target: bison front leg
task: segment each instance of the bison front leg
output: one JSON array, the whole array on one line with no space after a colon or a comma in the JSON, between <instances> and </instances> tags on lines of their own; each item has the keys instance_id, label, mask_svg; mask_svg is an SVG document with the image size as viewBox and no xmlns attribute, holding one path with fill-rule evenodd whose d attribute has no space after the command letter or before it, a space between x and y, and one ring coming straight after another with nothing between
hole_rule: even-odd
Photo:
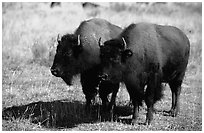
<instances>
[{"instance_id":1,"label":"bison front leg","mask_svg":"<svg viewBox=\"0 0 204 133\"><path fill-rule=\"evenodd\" d=\"M113 86L112 90L113 92L112 93L111 100L109 104L110 116L111 121L114 121L114 116L115 102L118 90L119 90L119 83L115 84L112 84L112 88Z\"/></svg>"},{"instance_id":2,"label":"bison front leg","mask_svg":"<svg viewBox=\"0 0 204 133\"><path fill-rule=\"evenodd\" d=\"M99 95L102 100L102 110L101 114L104 114L102 115L108 118L106 119L111 119L109 120L113 121L115 102L116 96L119 89L119 83L115 84L112 83L108 81L102 81L99 86ZM107 98L110 93L112 93L110 104ZM105 115L106 114L108 115Z\"/></svg>"},{"instance_id":3,"label":"bison front leg","mask_svg":"<svg viewBox=\"0 0 204 133\"><path fill-rule=\"evenodd\" d=\"M107 96L103 96L105 97L101 97L102 103L102 111L103 113L107 112L107 107L109 102Z\"/></svg>"},{"instance_id":4,"label":"bison front leg","mask_svg":"<svg viewBox=\"0 0 204 133\"><path fill-rule=\"evenodd\" d=\"M141 84L137 82L136 81L134 86L127 84L126 85L128 92L130 96L130 100L132 101L133 107L133 114L131 124L133 124L133 125L138 123L137 120L138 120L139 112L139 106L142 105L142 101L144 98L144 91L143 93L144 86ZM139 86L140 85L142 86Z\"/></svg>"},{"instance_id":5,"label":"bison front leg","mask_svg":"<svg viewBox=\"0 0 204 133\"><path fill-rule=\"evenodd\" d=\"M147 110L146 119L145 125L150 125L150 124L153 119L153 114L154 110L153 107L154 103L153 98L152 96L148 96L145 98L145 102L147 106Z\"/></svg>"},{"instance_id":6,"label":"bison front leg","mask_svg":"<svg viewBox=\"0 0 204 133\"><path fill-rule=\"evenodd\" d=\"M90 114L91 112L90 113L91 109L92 100L94 100L94 99L97 94L97 89L96 91L95 87L87 87L86 85L82 85L82 89L85 95L86 101L85 109L86 113Z\"/></svg>"},{"instance_id":7,"label":"bison front leg","mask_svg":"<svg viewBox=\"0 0 204 133\"><path fill-rule=\"evenodd\" d=\"M153 110L154 98L154 89L152 85L153 84L151 84L147 85L147 86L145 94L145 102L147 106L147 110L146 119L145 125L149 125L151 122L153 118L153 112L154 108Z\"/></svg>"},{"instance_id":8,"label":"bison front leg","mask_svg":"<svg viewBox=\"0 0 204 133\"><path fill-rule=\"evenodd\" d=\"M137 101L133 101L134 103L132 104L134 104L133 108L133 112L132 123L133 125L137 123L137 121L139 114L139 105Z\"/></svg>"},{"instance_id":9,"label":"bison front leg","mask_svg":"<svg viewBox=\"0 0 204 133\"><path fill-rule=\"evenodd\" d=\"M101 121L107 120L106 119L107 114L108 110L107 112L108 108L107 110L108 106L108 102L109 104L108 98L107 98L109 93L106 89L106 85L105 82L101 82L103 83L100 83L99 88L99 95L102 101L102 107L100 111Z\"/></svg>"},{"instance_id":10,"label":"bison front leg","mask_svg":"<svg viewBox=\"0 0 204 133\"><path fill-rule=\"evenodd\" d=\"M115 104L116 96L118 91L118 87L117 90L114 90L112 95L110 104L109 105L110 114L110 118L113 123L114 119L113 121L114 116L114 112Z\"/></svg>"}]
</instances>

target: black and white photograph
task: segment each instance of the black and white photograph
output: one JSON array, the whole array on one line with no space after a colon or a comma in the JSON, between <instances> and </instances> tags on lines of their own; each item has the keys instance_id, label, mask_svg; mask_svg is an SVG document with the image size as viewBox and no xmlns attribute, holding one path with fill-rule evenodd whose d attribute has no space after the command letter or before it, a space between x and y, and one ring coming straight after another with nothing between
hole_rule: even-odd
<instances>
[{"instance_id":1,"label":"black and white photograph","mask_svg":"<svg viewBox=\"0 0 204 133\"><path fill-rule=\"evenodd\" d=\"M121 1L101 1L96 2L92 1L62 2L5 2L1 2L2 8L2 59L1 63L2 81L2 121L2 131L202 131L202 2L193 2Z\"/></svg>"}]
</instances>

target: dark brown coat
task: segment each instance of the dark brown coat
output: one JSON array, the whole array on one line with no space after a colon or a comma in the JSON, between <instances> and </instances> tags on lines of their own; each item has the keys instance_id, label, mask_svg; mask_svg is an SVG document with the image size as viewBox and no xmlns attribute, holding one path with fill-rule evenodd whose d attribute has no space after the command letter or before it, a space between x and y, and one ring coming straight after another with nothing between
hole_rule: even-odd
<instances>
[{"instance_id":1,"label":"dark brown coat","mask_svg":"<svg viewBox=\"0 0 204 133\"><path fill-rule=\"evenodd\" d=\"M161 83L164 82L169 83L172 93L172 107L170 111L172 116L176 116L178 112L179 108L179 98L181 89L181 85L183 80L188 62L189 57L190 45L189 40L183 32L177 28L172 26L163 26L154 24L144 23L140 23L138 24L132 24L125 29L119 36L118 38L107 41L101 47L101 55L102 63L104 67L103 71L106 76L108 80L110 80L115 83L124 82L130 95L130 97L133 101L134 107L133 122L135 122L137 118L138 114L138 106L141 104L142 100L145 100L148 109L146 123L149 125L152 119L153 106L155 102L161 98L162 94L162 90ZM145 92L144 89L146 84L148 86Z\"/></svg>"}]
</instances>

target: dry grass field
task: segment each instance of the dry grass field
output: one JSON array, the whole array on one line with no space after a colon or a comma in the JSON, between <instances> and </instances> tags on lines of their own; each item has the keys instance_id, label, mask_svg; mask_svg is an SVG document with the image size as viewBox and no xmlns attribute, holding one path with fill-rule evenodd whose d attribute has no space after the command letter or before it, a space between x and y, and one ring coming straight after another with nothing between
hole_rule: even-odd
<instances>
[{"instance_id":1,"label":"dry grass field","mask_svg":"<svg viewBox=\"0 0 204 133\"><path fill-rule=\"evenodd\" d=\"M188 130L198 131L202 131L202 3L151 3L147 4L143 3L103 3L96 7L89 7L83 8L81 3L61 3L61 5L50 9L50 3L2 3L2 116L2 130L7 131L17 131L21 130L38 131L44 130L48 131L63 130L97 130L95 131L118 130L126 131L135 130L144 131L155 130L172 131L178 130L190 131ZM141 107L138 124L134 125L129 124L132 109L129 105L129 96L123 83L117 95L116 103L117 107L115 112L118 118L116 122L102 121L97 117L101 102L97 96L96 101L92 108L92 114L86 115L84 111L85 98L81 88L78 75L75 77L73 86L69 87L59 78L52 76L49 70L53 60L55 52L56 37L58 33L64 34L67 33L73 33L80 23L80 22L94 17L103 18L118 26L125 27L132 23L144 22L148 22L165 25L172 25L178 27L188 36L191 46L189 63L187 69L186 75L182 87L180 112L177 117L170 117L161 112L165 110L169 110L171 106L171 93L168 85L165 86L164 95L161 101L157 102L155 107L158 111L154 116L154 120L150 126L142 125L145 121L146 106Z\"/></svg>"}]
</instances>

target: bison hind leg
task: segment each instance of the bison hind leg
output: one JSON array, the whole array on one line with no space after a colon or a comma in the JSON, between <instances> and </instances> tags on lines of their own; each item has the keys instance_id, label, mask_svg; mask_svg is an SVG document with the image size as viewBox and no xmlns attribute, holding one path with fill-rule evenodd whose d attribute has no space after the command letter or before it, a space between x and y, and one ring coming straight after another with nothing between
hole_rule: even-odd
<instances>
[{"instance_id":1,"label":"bison hind leg","mask_svg":"<svg viewBox=\"0 0 204 133\"><path fill-rule=\"evenodd\" d=\"M184 70L180 72L177 71L177 73L175 77L169 81L169 85L172 93L172 106L170 110L171 111L164 111L167 113L171 116L173 117L177 116L177 115L179 111L180 102L179 99L180 101L181 85L182 83L184 78L185 72L185 70Z\"/></svg>"},{"instance_id":2,"label":"bison hind leg","mask_svg":"<svg viewBox=\"0 0 204 133\"><path fill-rule=\"evenodd\" d=\"M159 84L158 84L157 88L154 89L158 89L155 91L154 98L154 103L155 103L160 100L163 96L163 87L161 83Z\"/></svg>"},{"instance_id":3,"label":"bison hind leg","mask_svg":"<svg viewBox=\"0 0 204 133\"><path fill-rule=\"evenodd\" d=\"M154 103L155 103L163 97L163 88L164 88L161 82L161 74L157 73L155 73L154 76L154 83L152 87L154 88Z\"/></svg>"},{"instance_id":4,"label":"bison hind leg","mask_svg":"<svg viewBox=\"0 0 204 133\"><path fill-rule=\"evenodd\" d=\"M147 87L145 94L145 102L147 106L147 109L146 120L145 124L149 125L153 119L154 105L157 101L161 99L163 95L163 87L161 83L161 74L159 72L157 73L152 72L150 75L150 78L148 82Z\"/></svg>"},{"instance_id":5,"label":"bison hind leg","mask_svg":"<svg viewBox=\"0 0 204 133\"><path fill-rule=\"evenodd\" d=\"M181 87L182 81L173 81L169 83L170 89L171 87L172 95L172 106L169 112L168 111L169 115L170 115L174 117L177 116L177 115L179 111L180 101L179 103L180 97Z\"/></svg>"}]
</instances>

